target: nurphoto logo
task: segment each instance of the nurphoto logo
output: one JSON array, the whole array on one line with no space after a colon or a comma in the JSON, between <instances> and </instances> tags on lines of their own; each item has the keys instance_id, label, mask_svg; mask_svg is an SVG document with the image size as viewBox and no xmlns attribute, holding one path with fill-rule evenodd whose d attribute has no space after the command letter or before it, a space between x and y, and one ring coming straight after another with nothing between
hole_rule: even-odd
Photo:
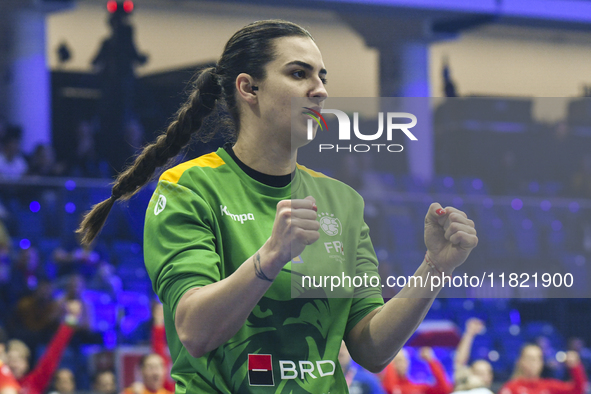
<instances>
[{"instance_id":1,"label":"nurphoto logo","mask_svg":"<svg viewBox=\"0 0 591 394\"><path fill-rule=\"evenodd\" d=\"M386 123L386 141L392 141L392 136L395 131L402 131L410 140L414 141L418 140L414 134L409 130L417 125L417 119L415 115L405 112L388 112L384 115L383 111L378 113L378 130L372 134L365 134L360 131L359 124L359 112L353 112L353 132L356 139L363 141L376 141L380 139L384 133L384 123ZM314 122L318 125L322 131L328 131L328 126L323 114L332 114L336 116L338 123L338 141L349 141L352 139L351 130L351 122L349 116L343 111L335 109L322 109L318 111L308 107L302 107L310 112L304 112L304 114L310 116L307 123L307 140L314 140ZM363 143L361 144L337 145L331 144L319 144L319 152L328 151L368 152L374 150L378 152L382 149L394 153L403 151L403 146L399 144L371 143L372 144ZM399 119L406 119L411 122L400 123Z\"/></svg>"}]
</instances>

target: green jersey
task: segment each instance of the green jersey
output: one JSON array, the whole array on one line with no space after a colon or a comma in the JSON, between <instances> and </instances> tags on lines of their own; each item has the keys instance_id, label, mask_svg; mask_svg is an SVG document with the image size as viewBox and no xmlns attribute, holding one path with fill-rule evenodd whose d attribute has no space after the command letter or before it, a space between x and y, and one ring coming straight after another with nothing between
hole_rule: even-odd
<instances>
[{"instance_id":1,"label":"green jersey","mask_svg":"<svg viewBox=\"0 0 591 394\"><path fill-rule=\"evenodd\" d=\"M257 181L247 175L223 148L170 169L162 175L147 210L144 240L145 263L156 293L163 302L167 337L173 364L171 373L176 382L176 393L347 393L347 384L337 359L343 337L367 314L383 304L380 287L350 288L341 291L348 292L349 298L329 298L320 290L305 297L292 297L292 272L299 263L313 261L316 267L338 267L324 272L345 272L349 275L377 275L377 261L363 217L363 201L359 194L345 184L298 165L292 183L284 187L272 187ZM174 322L175 310L183 294L190 289L205 286L228 277L263 245L271 235L278 202L287 199L303 198L309 195L315 198L321 223L320 240L306 247L300 256L287 264L251 313L242 328L226 343L200 358L193 358L179 341ZM299 286L299 291L305 293L308 286Z\"/></svg>"}]
</instances>

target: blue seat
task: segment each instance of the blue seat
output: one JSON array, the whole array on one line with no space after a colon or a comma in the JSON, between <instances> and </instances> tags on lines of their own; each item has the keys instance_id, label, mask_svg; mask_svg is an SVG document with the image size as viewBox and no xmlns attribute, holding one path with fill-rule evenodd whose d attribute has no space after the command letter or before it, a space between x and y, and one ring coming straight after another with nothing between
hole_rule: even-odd
<instances>
[{"instance_id":1,"label":"blue seat","mask_svg":"<svg viewBox=\"0 0 591 394\"><path fill-rule=\"evenodd\" d=\"M61 246L62 243L60 239L54 238L43 238L37 241L37 246L39 251L46 259L50 257L54 250Z\"/></svg>"},{"instance_id":2,"label":"blue seat","mask_svg":"<svg viewBox=\"0 0 591 394\"><path fill-rule=\"evenodd\" d=\"M42 238L44 234L44 230L43 219L42 215L38 212L34 213L26 210L21 210L16 213L18 227L17 234L14 234L15 236L23 238L27 238L35 242Z\"/></svg>"}]
</instances>

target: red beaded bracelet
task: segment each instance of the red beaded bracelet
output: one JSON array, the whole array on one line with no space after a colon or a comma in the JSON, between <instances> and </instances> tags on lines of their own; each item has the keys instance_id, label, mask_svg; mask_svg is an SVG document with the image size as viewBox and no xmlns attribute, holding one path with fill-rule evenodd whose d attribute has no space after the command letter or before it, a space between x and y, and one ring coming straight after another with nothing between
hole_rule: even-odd
<instances>
[{"instance_id":1,"label":"red beaded bracelet","mask_svg":"<svg viewBox=\"0 0 591 394\"><path fill-rule=\"evenodd\" d=\"M428 252L426 252L425 257L425 261L429 267L433 269L435 271L440 275L445 276L452 276L450 275L446 275L442 272L430 261L428 256Z\"/></svg>"}]
</instances>

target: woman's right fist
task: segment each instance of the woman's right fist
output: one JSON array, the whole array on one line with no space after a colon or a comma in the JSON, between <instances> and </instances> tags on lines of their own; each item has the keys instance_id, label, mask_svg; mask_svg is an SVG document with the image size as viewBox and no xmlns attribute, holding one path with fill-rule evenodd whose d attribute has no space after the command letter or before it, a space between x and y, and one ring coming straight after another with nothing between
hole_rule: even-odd
<instances>
[{"instance_id":1,"label":"woman's right fist","mask_svg":"<svg viewBox=\"0 0 591 394\"><path fill-rule=\"evenodd\" d=\"M313 196L309 196L304 199L283 200L278 203L276 215L271 236L267 242L271 252L277 256L277 262L282 267L293 258L301 254L306 246L316 242L319 238L319 233L320 225L317 219L317 208Z\"/></svg>"}]
</instances>

